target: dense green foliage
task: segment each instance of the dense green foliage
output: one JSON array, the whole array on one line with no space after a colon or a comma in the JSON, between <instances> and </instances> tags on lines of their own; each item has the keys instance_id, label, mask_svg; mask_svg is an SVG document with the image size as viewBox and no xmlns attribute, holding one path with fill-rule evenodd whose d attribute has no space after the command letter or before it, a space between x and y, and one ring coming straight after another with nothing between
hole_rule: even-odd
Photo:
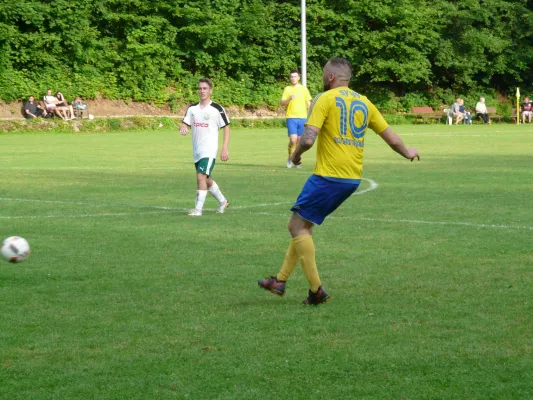
<instances>
[{"instance_id":1,"label":"dense green foliage","mask_svg":"<svg viewBox=\"0 0 533 400\"><path fill-rule=\"evenodd\" d=\"M64 0L0 0L0 98L8 102L44 92L46 88L61 89L69 99L78 94L88 98L100 96L175 105L196 99L194 87L198 76L209 76L216 79L218 100L227 104L250 106L278 104L280 89L287 81L288 71L300 65L300 0L166 0L152 1L130 0L87 0L83 2ZM392 111L408 109L411 105L449 103L456 94L476 96L480 93L494 100L497 93L511 93L515 86L533 89L533 6L530 0L404 0L360 1L308 0L308 84L314 94L321 89L320 68L330 56L343 56L352 60L357 72L352 86L372 95L376 102Z\"/></svg>"},{"instance_id":2,"label":"dense green foliage","mask_svg":"<svg viewBox=\"0 0 533 400\"><path fill-rule=\"evenodd\" d=\"M173 129L177 131L181 124L181 118L159 117L151 117L136 116L132 117L108 118L99 118L91 120L87 119L72 121L65 121L55 118L50 120L41 118L25 120L17 119L8 119L0 120L0 134L23 132L88 133L103 133L113 131L136 131ZM285 127L286 120L283 118L269 118L263 119L241 118L231 118L231 124L232 128L248 128L265 129ZM398 123L397 119L392 118L391 123Z\"/></svg>"}]
</instances>

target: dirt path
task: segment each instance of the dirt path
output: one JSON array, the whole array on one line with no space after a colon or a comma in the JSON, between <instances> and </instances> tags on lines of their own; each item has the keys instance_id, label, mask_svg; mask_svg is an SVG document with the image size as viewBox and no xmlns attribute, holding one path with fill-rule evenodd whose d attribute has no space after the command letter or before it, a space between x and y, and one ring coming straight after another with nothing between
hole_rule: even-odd
<instances>
[{"instance_id":1,"label":"dirt path","mask_svg":"<svg viewBox=\"0 0 533 400\"><path fill-rule=\"evenodd\" d=\"M149 104L143 103L132 102L128 104L121 100L96 99L86 101L89 106L89 112L96 117L111 117L154 116L164 116L176 118L182 118L187 108L187 105L182 106L177 112L173 113L168 107L160 108ZM265 107L260 109L250 110L240 107L229 106L225 108L231 118L261 118L284 117L283 109L271 110ZM0 119L23 119L23 102L18 102L7 104L0 100Z\"/></svg>"}]
</instances>

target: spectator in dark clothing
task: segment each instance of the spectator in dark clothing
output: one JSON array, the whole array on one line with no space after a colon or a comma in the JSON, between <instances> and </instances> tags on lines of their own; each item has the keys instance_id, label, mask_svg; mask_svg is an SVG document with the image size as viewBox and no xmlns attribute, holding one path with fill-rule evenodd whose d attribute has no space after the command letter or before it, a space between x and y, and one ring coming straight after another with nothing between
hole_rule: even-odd
<instances>
[{"instance_id":1,"label":"spectator in dark clothing","mask_svg":"<svg viewBox=\"0 0 533 400\"><path fill-rule=\"evenodd\" d=\"M31 119L40 117L46 115L46 111L36 102L34 96L30 96L28 101L24 104L24 117L28 119Z\"/></svg>"},{"instance_id":2,"label":"spectator in dark clothing","mask_svg":"<svg viewBox=\"0 0 533 400\"><path fill-rule=\"evenodd\" d=\"M522 124L526 124L526 119L528 119L528 122L531 123L531 121L533 113L533 102L531 102L527 96L524 98L524 102L521 105Z\"/></svg>"},{"instance_id":3,"label":"spectator in dark clothing","mask_svg":"<svg viewBox=\"0 0 533 400\"><path fill-rule=\"evenodd\" d=\"M463 122L465 124L472 124L472 116L471 112L467 111L464 106L464 100L462 99L460 99L459 111L463 114L464 117Z\"/></svg>"}]
</instances>

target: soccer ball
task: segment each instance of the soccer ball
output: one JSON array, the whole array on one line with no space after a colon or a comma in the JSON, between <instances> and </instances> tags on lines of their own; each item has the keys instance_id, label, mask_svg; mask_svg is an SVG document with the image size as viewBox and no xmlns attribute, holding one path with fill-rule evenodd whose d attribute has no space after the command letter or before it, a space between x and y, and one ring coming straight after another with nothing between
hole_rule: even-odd
<instances>
[{"instance_id":1,"label":"soccer ball","mask_svg":"<svg viewBox=\"0 0 533 400\"><path fill-rule=\"evenodd\" d=\"M24 238L16 236L12 236L7 238L3 241L2 246L0 251L3 257L7 260L14 263L23 261L29 256L30 252L30 248L28 242Z\"/></svg>"}]
</instances>

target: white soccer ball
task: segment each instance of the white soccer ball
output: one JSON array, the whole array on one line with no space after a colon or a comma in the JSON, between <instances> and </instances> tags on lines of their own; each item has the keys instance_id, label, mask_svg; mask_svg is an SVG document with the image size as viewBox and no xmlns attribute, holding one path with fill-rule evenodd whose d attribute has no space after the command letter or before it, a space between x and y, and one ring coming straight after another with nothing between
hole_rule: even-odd
<instances>
[{"instance_id":1,"label":"white soccer ball","mask_svg":"<svg viewBox=\"0 0 533 400\"><path fill-rule=\"evenodd\" d=\"M0 251L3 257L7 260L14 263L23 261L29 256L30 252L30 248L28 242L24 238L16 236L12 236L7 238L3 241L2 246Z\"/></svg>"}]
</instances>

